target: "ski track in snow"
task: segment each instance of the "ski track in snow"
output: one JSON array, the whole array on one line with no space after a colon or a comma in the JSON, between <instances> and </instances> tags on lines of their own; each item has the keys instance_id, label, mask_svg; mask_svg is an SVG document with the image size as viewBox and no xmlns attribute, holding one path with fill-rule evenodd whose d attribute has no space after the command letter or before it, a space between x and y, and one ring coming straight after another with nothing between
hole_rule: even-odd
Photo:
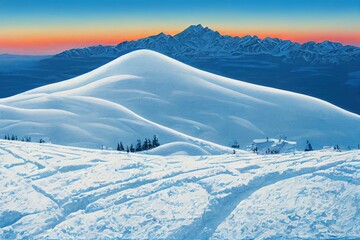
<instances>
[{"instance_id":1,"label":"ski track in snow","mask_svg":"<svg viewBox=\"0 0 360 240\"><path fill-rule=\"evenodd\" d=\"M266 155L255 155L251 153L211 156L158 156L121 153L114 151L84 149L46 144L26 143L0 140L0 201L0 239L27 238L59 238L64 239L119 238L216 239L251 238L309 238L360 237L360 152L356 150L338 153L330 151L298 152L294 154ZM286 198L278 200L278 209L284 215L271 214L271 219L266 218L267 199L271 198L272 194L286 195ZM301 206L320 204L318 208L303 216ZM289 199L291 194L297 194L301 202L293 208ZM324 192L321 196L326 197L326 201L316 200L315 195L318 187ZM339 198L345 206L336 206L342 204L333 201ZM249 215L253 218L250 223L245 220ZM282 190L292 184L288 191ZM253 226L254 221L262 226ZM347 221L348 226L342 226ZM287 214L288 218L282 219Z\"/></svg>"}]
</instances>

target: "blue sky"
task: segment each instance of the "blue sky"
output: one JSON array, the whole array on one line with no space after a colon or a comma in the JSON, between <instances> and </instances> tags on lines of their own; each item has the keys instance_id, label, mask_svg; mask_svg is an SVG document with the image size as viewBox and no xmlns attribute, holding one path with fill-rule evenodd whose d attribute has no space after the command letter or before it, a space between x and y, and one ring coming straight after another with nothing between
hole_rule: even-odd
<instances>
[{"instance_id":1,"label":"blue sky","mask_svg":"<svg viewBox=\"0 0 360 240\"><path fill-rule=\"evenodd\" d=\"M60 1L52 0L0 0L0 53L5 51L19 53L53 53L71 47L85 46L95 44L113 44L126 40L130 40L161 32L173 34L182 30L189 25L200 23L222 33L233 35L252 35L278 37L301 42L312 40L318 41L327 40L339 41L345 44L360 45L360 0L329 0L325 1L313 0L292 1L278 0L267 1L263 0L253 1L240 0L236 1L225 0L217 1L162 1L158 0L150 1L141 0L137 1L93 0L64 0Z\"/></svg>"}]
</instances>

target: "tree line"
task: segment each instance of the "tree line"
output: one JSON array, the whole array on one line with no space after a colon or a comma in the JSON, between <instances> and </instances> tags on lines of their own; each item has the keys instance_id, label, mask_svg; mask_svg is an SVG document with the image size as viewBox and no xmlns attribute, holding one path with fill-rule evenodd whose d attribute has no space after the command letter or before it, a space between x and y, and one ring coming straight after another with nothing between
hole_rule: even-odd
<instances>
[{"instance_id":1,"label":"tree line","mask_svg":"<svg viewBox=\"0 0 360 240\"><path fill-rule=\"evenodd\" d=\"M117 145L117 151L121 151L129 153L130 152L139 152L149 150L157 147L161 145L160 144L157 136L155 135L154 134L152 141L150 138L146 138L142 141L140 138L138 139L136 144L132 144L124 146L122 142L119 142Z\"/></svg>"},{"instance_id":2,"label":"tree line","mask_svg":"<svg viewBox=\"0 0 360 240\"><path fill-rule=\"evenodd\" d=\"M138 138L136 144L132 144L124 146L122 142L117 143L117 151L130 152L139 152L149 150L157 147L161 145L160 144L157 136L155 135L154 134L152 141L150 138L146 138L142 141L139 137L139 140ZM32 138L27 136L24 137L20 139L17 135L13 134L7 134L3 136L5 140L16 141L28 142L32 142ZM310 142L307 139L306 144L304 151L313 151L313 148ZM240 146L236 140L235 140L231 147L235 149L239 149L241 147ZM266 154L277 154L280 152L276 150L271 151L269 148ZM338 145L336 145L332 148L336 151L341 152L341 150ZM38 142L43 143L47 142L45 140L41 138ZM258 150L256 146L256 148L251 150L257 153ZM360 144L358 144L357 149L360 149ZM350 147L347 148L350 150ZM268 142L268 137L267 140Z\"/></svg>"},{"instance_id":3,"label":"tree line","mask_svg":"<svg viewBox=\"0 0 360 240\"><path fill-rule=\"evenodd\" d=\"M142 141L139 137L139 140L138 138L136 144L132 144L124 146L122 142L117 143L117 151L132 152L139 152L149 150L157 147L161 145L160 144L157 135L154 135L153 138L154 139L146 138ZM20 139L17 135L13 134L12 135L8 134L7 134L3 136L5 140L16 141L20 141ZM27 136L26 136L21 139L21 141L26 142L32 142L32 138ZM39 143L43 143L47 142L44 139L40 138Z\"/></svg>"},{"instance_id":4,"label":"tree line","mask_svg":"<svg viewBox=\"0 0 360 240\"><path fill-rule=\"evenodd\" d=\"M11 136L8 134L7 133L4 137L5 140L18 141L19 141L19 139L17 135L12 134ZM26 142L30 142L32 141L31 137L28 137L26 136L22 138L21 141Z\"/></svg>"}]
</instances>

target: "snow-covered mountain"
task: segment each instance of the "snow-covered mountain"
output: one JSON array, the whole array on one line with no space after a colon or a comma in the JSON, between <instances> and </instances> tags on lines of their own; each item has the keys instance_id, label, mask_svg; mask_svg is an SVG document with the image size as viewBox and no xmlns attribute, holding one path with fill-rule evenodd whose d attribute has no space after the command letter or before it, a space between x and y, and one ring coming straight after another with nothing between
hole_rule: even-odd
<instances>
[{"instance_id":1,"label":"snow-covered mountain","mask_svg":"<svg viewBox=\"0 0 360 240\"><path fill-rule=\"evenodd\" d=\"M235 57L245 54L270 54L276 56L282 57L283 61L288 63L292 62L329 63L337 63L354 61L359 62L360 56L360 48L352 46L344 46L339 43L327 41L318 43L312 42L301 44L287 40L283 40L276 38L269 38L261 39L256 36L232 37L227 35L223 35L199 24L200 25L193 25L181 32L173 36L162 33L152 36L132 41L126 41L114 46L95 46L68 50L54 56L57 58L64 58L68 57L72 58L81 57L117 57L122 55L127 52L139 49L150 49L187 63L197 57Z\"/></svg>"},{"instance_id":2,"label":"snow-covered mountain","mask_svg":"<svg viewBox=\"0 0 360 240\"><path fill-rule=\"evenodd\" d=\"M206 27L199 25L194 25L189 27L182 32L173 36L160 34L133 41L127 41L114 46L96 46L79 49L68 50L55 56L23 64L23 58L15 58L11 61L1 61L2 57L0 55L0 85L4 87L0 94L0 98L14 95L37 87L75 77L95 69L123 55L135 50L144 49L154 50L187 64L202 70L235 79L240 79L247 82L304 94L319 98L352 112L360 114L360 48L353 46L344 46L338 43L326 41L319 43L311 42L300 44L276 38L270 38L260 39L256 36L234 37L223 35Z\"/></svg>"},{"instance_id":3,"label":"snow-covered mountain","mask_svg":"<svg viewBox=\"0 0 360 240\"><path fill-rule=\"evenodd\" d=\"M167 157L120 153L112 151L94 150L35 143L26 143L0 140L0 239L262 239L358 239L360 235L360 206L359 202L360 186L360 150L340 152L324 151L300 152L293 154L269 155L242 154L214 156L173 156Z\"/></svg>"},{"instance_id":4,"label":"snow-covered mountain","mask_svg":"<svg viewBox=\"0 0 360 240\"><path fill-rule=\"evenodd\" d=\"M119 141L129 144L135 142L137 138L151 137L156 134L162 144L176 143L192 152L204 154L214 154L229 151L226 147L236 138L242 148L256 138L287 136L289 140L297 141L301 150L308 139L315 148L320 148L326 145L335 145L356 147L360 140L360 116L346 111L328 103L315 98L280 90L255 85L219 76L195 69L163 55L149 50L138 50L125 55L91 72L69 80L45 86L8 98L0 100L0 134L15 134L20 137L29 136L36 139L49 137L53 143L66 145L97 148L102 145L114 148Z\"/></svg>"},{"instance_id":5,"label":"snow-covered mountain","mask_svg":"<svg viewBox=\"0 0 360 240\"><path fill-rule=\"evenodd\" d=\"M156 35L133 41L127 41L114 46L97 46L81 49L74 49L66 51L44 61L41 67L46 69L52 66L61 66L65 63L67 67L54 70L58 74L65 74L69 78L87 72L129 52L140 49L148 49L156 51L199 69L235 79L241 79L247 82L304 94L319 98L341 107L349 111L360 114L360 48L355 46L343 46L342 44L328 41L318 43L308 42L303 44L269 37L261 39L256 36L233 37L221 34L201 25L194 25L173 36L161 33ZM59 79L64 79L64 77L55 76Z\"/></svg>"}]
</instances>

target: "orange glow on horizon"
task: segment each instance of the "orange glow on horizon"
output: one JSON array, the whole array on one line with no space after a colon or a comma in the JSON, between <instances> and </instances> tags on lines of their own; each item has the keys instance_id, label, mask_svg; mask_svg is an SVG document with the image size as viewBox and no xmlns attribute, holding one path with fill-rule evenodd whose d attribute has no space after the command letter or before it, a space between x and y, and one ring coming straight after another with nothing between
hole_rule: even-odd
<instances>
[{"instance_id":1,"label":"orange glow on horizon","mask_svg":"<svg viewBox=\"0 0 360 240\"><path fill-rule=\"evenodd\" d=\"M55 54L68 49L73 48L84 47L96 45L115 45L127 40L128 41L134 40L160 33L162 29L131 29L112 31L108 29L96 30L89 29L86 31L76 31L76 28L68 31L64 30L60 32L54 30L31 32L33 31L23 32L14 32L0 36L0 53L31 54ZM328 32L299 32L284 30L285 29L274 31L275 30L261 31L255 30L251 33L249 29L245 31L239 31L231 29L226 29L218 31L223 34L242 37L246 35L256 35L260 38L272 37L302 43L309 41L321 42L327 40L341 43L347 46L347 44L360 46L360 31L356 32L344 32L340 33ZM173 35L184 29L172 29L164 32Z\"/></svg>"}]
</instances>

